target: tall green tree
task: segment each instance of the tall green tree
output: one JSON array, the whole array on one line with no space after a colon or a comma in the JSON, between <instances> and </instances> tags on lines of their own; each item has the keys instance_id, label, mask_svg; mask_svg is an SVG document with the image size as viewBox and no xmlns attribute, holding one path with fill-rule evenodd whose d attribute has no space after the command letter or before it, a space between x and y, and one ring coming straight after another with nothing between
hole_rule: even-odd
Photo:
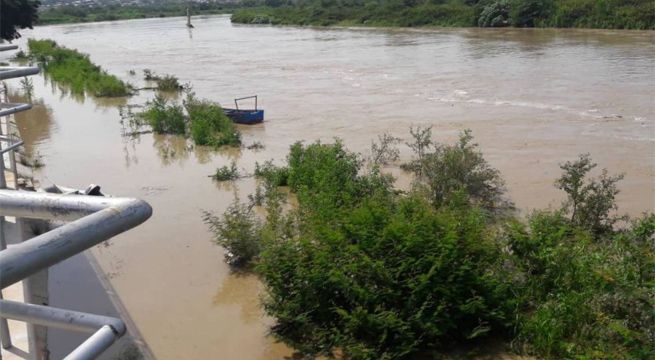
<instances>
[{"instance_id":1,"label":"tall green tree","mask_svg":"<svg viewBox=\"0 0 655 360\"><path fill-rule=\"evenodd\" d=\"M2 0L0 3L0 37L5 40L11 41L20 37L19 29L31 28L38 18L37 10L40 4L40 0Z\"/></svg>"}]
</instances>

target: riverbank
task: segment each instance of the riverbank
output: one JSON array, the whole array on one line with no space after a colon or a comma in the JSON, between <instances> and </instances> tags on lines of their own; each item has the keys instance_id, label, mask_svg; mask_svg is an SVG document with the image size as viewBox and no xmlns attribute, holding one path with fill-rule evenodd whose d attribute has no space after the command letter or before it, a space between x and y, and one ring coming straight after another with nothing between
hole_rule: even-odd
<instances>
[{"instance_id":1,"label":"riverbank","mask_svg":"<svg viewBox=\"0 0 655 360\"><path fill-rule=\"evenodd\" d=\"M384 2L380 5L340 5L314 1L293 6L246 8L236 10L232 16L232 22L250 24L336 26L350 26L359 25L377 27L534 27L621 29L655 29L655 5L650 1L645 0L631 1L617 0L606 2L570 0L552 1L522 1L492 0L472 3L468 1L452 1L438 4L430 3L414 3L391 1Z\"/></svg>"}]
</instances>

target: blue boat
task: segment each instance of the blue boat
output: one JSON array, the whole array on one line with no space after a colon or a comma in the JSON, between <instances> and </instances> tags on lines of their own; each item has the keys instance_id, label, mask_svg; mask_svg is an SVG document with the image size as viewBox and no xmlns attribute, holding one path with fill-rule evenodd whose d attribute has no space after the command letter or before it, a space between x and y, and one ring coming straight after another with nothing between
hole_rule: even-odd
<instances>
[{"instance_id":1,"label":"blue boat","mask_svg":"<svg viewBox=\"0 0 655 360\"><path fill-rule=\"evenodd\" d=\"M223 108L225 114L234 122L240 124L248 124L246 125L261 123L264 119L264 110L257 110L257 95L253 96L245 97L235 99L235 109L227 108ZM237 101L248 99L252 99L255 99L255 109L240 109Z\"/></svg>"}]
</instances>

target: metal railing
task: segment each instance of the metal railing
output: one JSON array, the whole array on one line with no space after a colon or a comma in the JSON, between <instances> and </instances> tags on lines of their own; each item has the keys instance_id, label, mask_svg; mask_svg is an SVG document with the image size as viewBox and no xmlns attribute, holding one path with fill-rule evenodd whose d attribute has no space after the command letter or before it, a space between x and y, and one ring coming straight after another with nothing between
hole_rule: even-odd
<instances>
[{"instance_id":1,"label":"metal railing","mask_svg":"<svg viewBox=\"0 0 655 360\"><path fill-rule=\"evenodd\" d=\"M152 215L150 204L138 199L75 195L63 195L6 189L5 156L7 152L16 187L18 175L15 162L15 152L24 142L10 131L9 115L30 109L32 104L12 103L7 102L7 89L3 86L0 90L0 119L5 118L6 133L2 134L3 123L0 122L0 289L4 289L43 270L144 222ZM4 300L0 291L0 339L3 349L11 349L12 343L6 318L31 324L93 334L64 359L69 360L94 359L126 333L126 326L121 319L8 300ZM69 223L7 248L5 238L5 215L20 218L65 221ZM39 67L0 67L0 81L8 79L38 74ZM1 44L0 51L17 49L15 45Z\"/></svg>"},{"instance_id":2,"label":"metal railing","mask_svg":"<svg viewBox=\"0 0 655 360\"><path fill-rule=\"evenodd\" d=\"M152 209L145 201L126 198L109 198L94 196L52 194L10 190L0 190L0 216L14 216L24 218L72 221L62 226L26 241L8 248L0 252L0 288L5 288L33 274L113 237L146 221L152 215ZM93 335L67 356L65 360L82 359L93 359L125 333L125 324L119 319L43 306L0 300L0 316L4 318L23 321L33 324L77 331L94 332Z\"/></svg>"}]
</instances>

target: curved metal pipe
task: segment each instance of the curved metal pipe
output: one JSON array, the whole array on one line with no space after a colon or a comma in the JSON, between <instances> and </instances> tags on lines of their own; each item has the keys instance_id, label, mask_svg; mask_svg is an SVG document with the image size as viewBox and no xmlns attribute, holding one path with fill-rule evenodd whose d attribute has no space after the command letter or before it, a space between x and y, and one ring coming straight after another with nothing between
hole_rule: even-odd
<instances>
[{"instance_id":1,"label":"curved metal pipe","mask_svg":"<svg viewBox=\"0 0 655 360\"><path fill-rule=\"evenodd\" d=\"M77 195L57 195L54 204L45 201L43 206L32 205L20 207L18 202L14 203L10 201L9 191L0 191L0 208L5 209L0 214L25 217L24 215L32 214L35 218L52 211L57 219L78 216L101 207L105 208L24 242L10 247L0 252L0 288L4 288L17 282L43 269L59 262L142 223L152 215L152 209L149 204L144 201L136 199L116 199ZM25 196L26 192L22 192L21 196ZM76 203L77 207L69 206ZM53 198L52 194L46 198ZM14 210L9 212L8 207Z\"/></svg>"}]
</instances>

